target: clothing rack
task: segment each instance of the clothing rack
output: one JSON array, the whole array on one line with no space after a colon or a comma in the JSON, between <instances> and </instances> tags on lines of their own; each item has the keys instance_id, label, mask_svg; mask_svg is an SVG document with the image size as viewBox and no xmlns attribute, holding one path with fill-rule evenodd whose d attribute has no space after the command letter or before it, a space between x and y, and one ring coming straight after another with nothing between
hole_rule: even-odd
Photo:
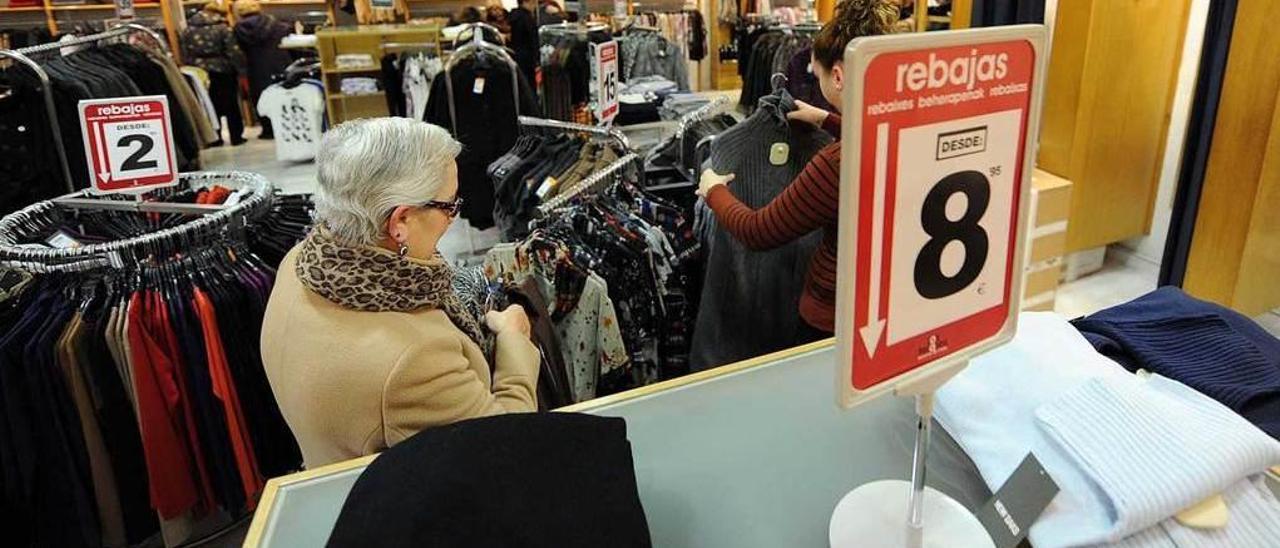
<instances>
[{"instance_id":1,"label":"clothing rack","mask_svg":"<svg viewBox=\"0 0 1280 548\"><path fill-rule=\"evenodd\" d=\"M9 58L30 69L37 75L45 104L45 108L52 135L61 136L60 123L57 116L49 75L31 56L46 55L52 53L61 54L63 48L99 42L106 39L131 37L134 33L140 33L151 38L166 55L171 55L168 45L154 30L136 23L126 23L107 31L69 40L49 43L12 50L0 49L0 58ZM53 139L65 183L69 192L74 192L75 188L65 148L60 138Z\"/></svg>"},{"instance_id":2,"label":"clothing rack","mask_svg":"<svg viewBox=\"0 0 1280 548\"><path fill-rule=\"evenodd\" d=\"M614 139L627 151L632 151L630 142L626 135L620 130L614 127L595 126L527 116L518 116L518 120L521 126L547 128L581 132L610 137Z\"/></svg>"},{"instance_id":3,"label":"clothing rack","mask_svg":"<svg viewBox=\"0 0 1280 548\"><path fill-rule=\"evenodd\" d=\"M502 36L495 26L485 23L470 23L463 26L454 40L453 45L457 45L457 39L469 30L471 31L471 41L460 48L456 48L445 64L444 71L448 102L452 132L456 137L458 129L456 108L453 99L454 95L452 79L450 73L452 68L465 57L469 54L487 52L495 53L501 61L509 66L512 76L513 105L518 118L520 106L519 81L518 77L519 69L515 61L503 46L489 42L484 38L485 30L492 31L496 36Z\"/></svg>"},{"instance_id":4,"label":"clothing rack","mask_svg":"<svg viewBox=\"0 0 1280 548\"><path fill-rule=\"evenodd\" d=\"M559 210L567 203L585 192L591 190L599 183L606 180L640 159L639 155L633 152L629 152L604 169L592 174L571 189L565 191L539 206L539 213L545 214Z\"/></svg>"},{"instance_id":5,"label":"clothing rack","mask_svg":"<svg viewBox=\"0 0 1280 548\"><path fill-rule=\"evenodd\" d=\"M37 265L45 272L68 272L81 271L97 266L109 266L119 269L131 268L136 262L124 258L134 259L148 255L156 249L170 247L177 242L190 242L201 235L220 234L226 229L244 225L251 214L265 210L271 204L273 187L262 175L244 172L196 172L180 174L180 179L190 187L216 183L247 190L248 194L233 205L213 206L194 204L158 203L86 198L87 189L54 199L38 202L0 219L0 265L22 269ZM49 249L19 246L19 236L29 233L54 216L57 209L90 210L120 210L146 212L196 214L201 216L178 226L163 229L137 237L73 248Z\"/></svg>"}]
</instances>

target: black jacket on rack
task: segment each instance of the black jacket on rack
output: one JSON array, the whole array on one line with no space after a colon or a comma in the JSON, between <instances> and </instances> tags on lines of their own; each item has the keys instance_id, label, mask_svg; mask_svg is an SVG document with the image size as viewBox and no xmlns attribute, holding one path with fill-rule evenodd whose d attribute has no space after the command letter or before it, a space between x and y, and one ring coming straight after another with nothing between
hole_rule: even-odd
<instances>
[{"instance_id":1,"label":"black jacket on rack","mask_svg":"<svg viewBox=\"0 0 1280 548\"><path fill-rule=\"evenodd\" d=\"M199 169L199 145L194 128L165 77L163 70L142 51L127 45L117 44L90 48L63 57L37 58L51 80L61 139L65 149L72 179L76 188L86 188L90 184L76 107L79 101L85 99L147 95L164 95L169 98L170 116L179 170L190 171ZM13 93L0 99L0 182L0 214L7 213L37 201L67 192L54 144L37 75L23 66L12 66L0 71L0 86L10 87Z\"/></svg>"},{"instance_id":2,"label":"black jacket on rack","mask_svg":"<svg viewBox=\"0 0 1280 548\"><path fill-rule=\"evenodd\" d=\"M541 116L533 90L518 69L514 72L491 52L463 59L448 71L452 84L452 95L448 90L445 77L437 77L432 83L425 114L425 121L449 129L464 148L457 159L459 178L459 195L465 202L461 213L473 227L483 230L493 226L494 189L485 171L488 165L512 148L518 136L518 115ZM518 106L513 88L513 77L518 88Z\"/></svg>"},{"instance_id":3,"label":"black jacket on rack","mask_svg":"<svg viewBox=\"0 0 1280 548\"><path fill-rule=\"evenodd\" d=\"M209 516L220 508L233 517L252 510L265 479L299 469L301 454L278 410L263 372L256 342L280 247L296 243L306 231L311 205L309 197L257 195L247 229L235 230L237 223L158 244L122 246L123 269L101 268L80 272L37 274L16 291L7 282L0 295L0 404L6 420L0 421L0 514L5 516L6 545L76 547L143 545L156 537L159 512L164 519ZM183 215L87 210L72 216L47 202L17 225L6 218L5 243L36 243L57 231L86 244L120 240L180 225L192 219ZM176 187L151 194L160 201L189 203L216 192Z\"/></svg>"}]
</instances>

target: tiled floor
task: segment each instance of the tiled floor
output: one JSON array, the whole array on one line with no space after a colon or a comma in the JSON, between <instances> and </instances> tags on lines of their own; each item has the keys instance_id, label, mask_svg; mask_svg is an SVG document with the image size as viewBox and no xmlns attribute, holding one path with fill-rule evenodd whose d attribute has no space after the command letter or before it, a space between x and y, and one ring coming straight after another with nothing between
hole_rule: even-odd
<instances>
[{"instance_id":1,"label":"tiled floor","mask_svg":"<svg viewBox=\"0 0 1280 548\"><path fill-rule=\"evenodd\" d=\"M1266 330L1280 339L1280 309L1276 309L1255 318L1255 321L1259 323Z\"/></svg>"},{"instance_id":2,"label":"tiled floor","mask_svg":"<svg viewBox=\"0 0 1280 548\"><path fill-rule=\"evenodd\" d=\"M1101 270L1074 281L1062 284L1056 294L1055 311L1067 318L1072 319L1129 301L1155 289L1159 273L1159 266L1130 256L1120 250L1113 248L1108 250L1104 265Z\"/></svg>"},{"instance_id":3,"label":"tiled floor","mask_svg":"<svg viewBox=\"0 0 1280 548\"><path fill-rule=\"evenodd\" d=\"M282 162L275 158L275 142L261 140L256 137L258 129L247 129L246 134L250 140L241 146L225 146L208 149L202 152L202 159L206 170L219 171L234 170L260 173L279 188L288 193L313 192L315 187L315 164L310 162L304 163Z\"/></svg>"}]
</instances>

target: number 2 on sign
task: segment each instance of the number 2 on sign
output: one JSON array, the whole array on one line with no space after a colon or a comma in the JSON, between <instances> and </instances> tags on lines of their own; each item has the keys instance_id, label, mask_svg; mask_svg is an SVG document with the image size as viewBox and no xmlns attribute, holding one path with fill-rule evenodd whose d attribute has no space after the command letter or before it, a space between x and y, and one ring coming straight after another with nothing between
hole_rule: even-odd
<instances>
[{"instance_id":1,"label":"number 2 on sign","mask_svg":"<svg viewBox=\"0 0 1280 548\"><path fill-rule=\"evenodd\" d=\"M155 168L159 165L157 160L143 160L151 151L154 147L155 143L153 139L148 135L136 134L132 134L121 137L117 142L115 146L123 148L129 147L133 142L139 144L139 147L123 161L120 167L121 171L130 171Z\"/></svg>"}]
</instances>

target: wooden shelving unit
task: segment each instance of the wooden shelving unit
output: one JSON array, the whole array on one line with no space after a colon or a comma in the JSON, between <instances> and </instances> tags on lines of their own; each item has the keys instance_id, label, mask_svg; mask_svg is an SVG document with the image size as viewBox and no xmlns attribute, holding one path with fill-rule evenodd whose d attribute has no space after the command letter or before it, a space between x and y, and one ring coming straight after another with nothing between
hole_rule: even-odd
<instances>
[{"instance_id":1,"label":"wooden shelving unit","mask_svg":"<svg viewBox=\"0 0 1280 548\"><path fill-rule=\"evenodd\" d=\"M115 7L114 4L83 4L81 5L54 5L49 7L53 11L114 11ZM133 5L135 9L160 8L160 3L141 3Z\"/></svg>"},{"instance_id":2,"label":"wooden shelving unit","mask_svg":"<svg viewBox=\"0 0 1280 548\"><path fill-rule=\"evenodd\" d=\"M375 66L371 66L367 67L333 68L335 69L324 71L333 74L352 74L373 73L380 72L382 68Z\"/></svg>"},{"instance_id":3,"label":"wooden shelving unit","mask_svg":"<svg viewBox=\"0 0 1280 548\"><path fill-rule=\"evenodd\" d=\"M435 25L364 25L356 27L327 28L318 30L316 36L329 119L332 125L355 119L385 116L389 115L384 92L349 95L341 93L341 81L346 76L354 74L369 75L380 80L380 67L339 68L335 65L337 56L343 54L368 54L374 63L378 63L384 53L383 43L403 43L430 42L439 46L440 36L440 27Z\"/></svg>"},{"instance_id":4,"label":"wooden shelving unit","mask_svg":"<svg viewBox=\"0 0 1280 548\"><path fill-rule=\"evenodd\" d=\"M0 13L43 13L45 17L45 26L54 34L59 33L59 19L57 14L103 12L104 19L112 16L116 6L112 3L104 4L53 4L48 0L44 0L43 4L36 6L12 7L0 8ZM165 25L165 30L171 50L177 53L178 44L176 34L173 30L169 5L174 4L180 6L180 0L155 0L143 3L136 3L134 7L136 11L151 10L159 10ZM283 0L289 2L295 2L300 0Z\"/></svg>"}]
</instances>

